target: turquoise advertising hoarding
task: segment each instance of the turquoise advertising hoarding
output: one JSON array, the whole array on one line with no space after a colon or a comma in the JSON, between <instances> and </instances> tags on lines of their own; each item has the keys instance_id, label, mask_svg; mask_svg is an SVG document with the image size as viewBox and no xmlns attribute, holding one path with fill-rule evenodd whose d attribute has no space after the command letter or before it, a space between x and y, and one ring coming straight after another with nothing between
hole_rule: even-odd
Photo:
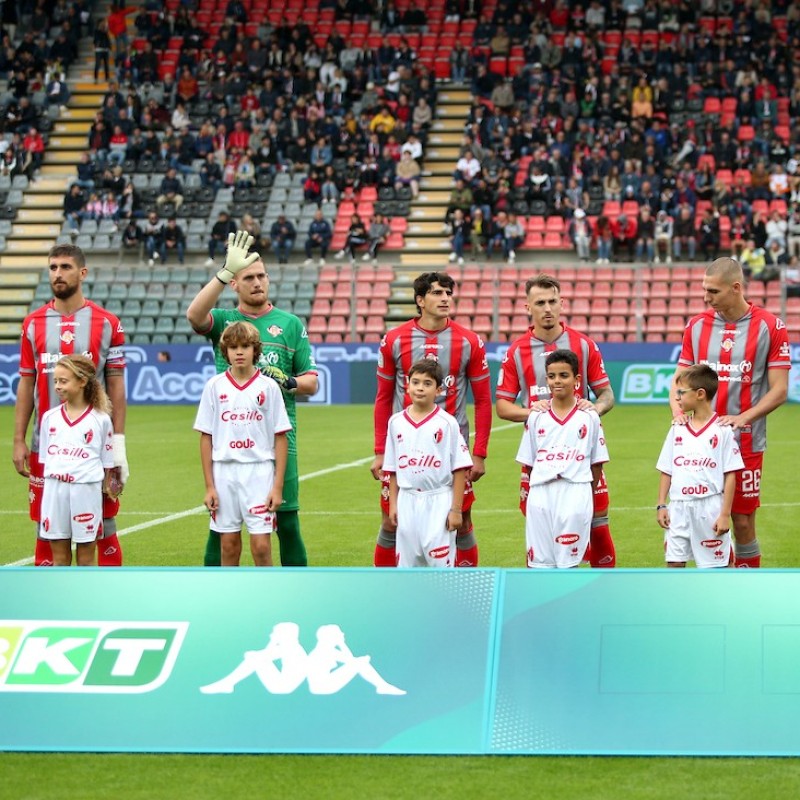
<instances>
[{"instance_id":1,"label":"turquoise advertising hoarding","mask_svg":"<svg viewBox=\"0 0 800 800\"><path fill-rule=\"evenodd\" d=\"M172 752L258 752L460 754L800 755L800 681L800 571L623 570L599 571L312 569L308 570L6 569L0 577L0 750Z\"/></svg>"}]
</instances>

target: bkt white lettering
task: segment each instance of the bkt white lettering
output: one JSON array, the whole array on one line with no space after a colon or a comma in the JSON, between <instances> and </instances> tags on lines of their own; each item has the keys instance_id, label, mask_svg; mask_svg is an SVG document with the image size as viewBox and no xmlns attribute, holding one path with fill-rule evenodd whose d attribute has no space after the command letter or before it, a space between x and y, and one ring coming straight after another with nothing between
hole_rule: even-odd
<instances>
[{"instance_id":1,"label":"bkt white lettering","mask_svg":"<svg viewBox=\"0 0 800 800\"><path fill-rule=\"evenodd\" d=\"M398 460L398 468L403 469L409 467L427 467L438 468L442 466L442 462L435 455L430 454L419 457L410 457L402 454Z\"/></svg>"},{"instance_id":2,"label":"bkt white lettering","mask_svg":"<svg viewBox=\"0 0 800 800\"><path fill-rule=\"evenodd\" d=\"M88 459L90 454L86 451L79 447L73 448L60 448L54 444L48 447L48 455L59 455L78 459Z\"/></svg>"},{"instance_id":3,"label":"bkt white lettering","mask_svg":"<svg viewBox=\"0 0 800 800\"><path fill-rule=\"evenodd\" d=\"M264 416L259 412L255 411L239 412L226 410L222 413L221 418L223 422L243 422L262 421Z\"/></svg>"},{"instance_id":4,"label":"bkt white lettering","mask_svg":"<svg viewBox=\"0 0 800 800\"><path fill-rule=\"evenodd\" d=\"M586 456L576 448L564 451L552 451L542 448L537 451L537 462L554 461L570 461L574 460L579 462L585 460Z\"/></svg>"},{"instance_id":5,"label":"bkt white lettering","mask_svg":"<svg viewBox=\"0 0 800 800\"><path fill-rule=\"evenodd\" d=\"M255 446L255 442L249 438L245 440L237 440L231 441L229 445L231 449L249 449Z\"/></svg>"},{"instance_id":6,"label":"bkt white lettering","mask_svg":"<svg viewBox=\"0 0 800 800\"><path fill-rule=\"evenodd\" d=\"M678 455L674 460L674 465L680 467L701 467L716 468L717 464L712 458L692 458Z\"/></svg>"},{"instance_id":7,"label":"bkt white lettering","mask_svg":"<svg viewBox=\"0 0 800 800\"><path fill-rule=\"evenodd\" d=\"M709 492L709 488L706 486L699 485L697 486L693 486L683 487L681 491L682 495L694 495L698 496L707 494Z\"/></svg>"}]
</instances>

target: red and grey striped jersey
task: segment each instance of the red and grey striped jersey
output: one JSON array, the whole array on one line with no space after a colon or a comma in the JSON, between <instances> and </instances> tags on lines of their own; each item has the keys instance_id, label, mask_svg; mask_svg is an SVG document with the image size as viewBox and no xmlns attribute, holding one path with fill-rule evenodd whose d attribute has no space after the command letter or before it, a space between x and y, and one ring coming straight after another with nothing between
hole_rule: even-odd
<instances>
[{"instance_id":1,"label":"red and grey striped jersey","mask_svg":"<svg viewBox=\"0 0 800 800\"><path fill-rule=\"evenodd\" d=\"M514 402L522 392L525 407L529 407L538 400L550 398L550 392L547 383L545 361L548 354L558 349L570 350L577 356L579 365L579 381L576 387L576 397L589 399L589 389L596 393L610 384L598 346L591 338L562 324L563 332L553 343L537 339L531 326L526 334L515 340L509 348L501 366L495 396Z\"/></svg>"},{"instance_id":2,"label":"red and grey striped jersey","mask_svg":"<svg viewBox=\"0 0 800 800\"><path fill-rule=\"evenodd\" d=\"M125 366L123 346L125 341L123 328L117 317L89 300L72 315L63 315L54 308L53 300L25 317L22 328L19 371L21 376L34 376L36 380L34 390L34 422L31 450L38 453L39 421L44 413L61 402L54 390L53 381L54 367L60 357L77 353L90 357L96 365L98 378L104 386L106 370L123 370Z\"/></svg>"},{"instance_id":3,"label":"red and grey striped jersey","mask_svg":"<svg viewBox=\"0 0 800 800\"><path fill-rule=\"evenodd\" d=\"M437 404L457 419L464 440L469 442L469 425L466 412L468 389L471 385L475 406L475 439L473 447L474 455L486 456L492 415L489 381L490 375L483 341L476 333L449 319L444 329L436 331L424 330L414 318L387 333L380 344L378 367L378 389L375 406L375 453L383 453L389 418L392 414L402 410L411 403L407 392L408 372L415 361L425 358L435 359L443 369L445 392L437 398Z\"/></svg>"},{"instance_id":4,"label":"red and grey striped jersey","mask_svg":"<svg viewBox=\"0 0 800 800\"><path fill-rule=\"evenodd\" d=\"M684 332L682 348L678 364L685 367L697 363L708 364L719 374L719 386L716 397L716 411L720 416L737 415L755 406L769 389L768 374L770 369L791 369L791 363L787 329L781 319L751 303L747 313L736 322L728 322L711 308L689 320ZM766 447L766 418L762 417L740 431L740 444L743 452L762 452Z\"/></svg>"}]
</instances>

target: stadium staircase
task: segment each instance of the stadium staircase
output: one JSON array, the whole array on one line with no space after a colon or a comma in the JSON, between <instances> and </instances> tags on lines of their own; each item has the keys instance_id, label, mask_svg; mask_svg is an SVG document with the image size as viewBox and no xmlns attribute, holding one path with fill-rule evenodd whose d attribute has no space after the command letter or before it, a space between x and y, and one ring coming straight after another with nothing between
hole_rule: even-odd
<instances>
[{"instance_id":1,"label":"stadium staircase","mask_svg":"<svg viewBox=\"0 0 800 800\"><path fill-rule=\"evenodd\" d=\"M0 255L0 343L16 343L19 339L20 326L32 303L37 297L37 290L48 251L62 232L64 198L69 178L75 177L75 168L81 154L85 152L88 133L96 112L100 108L107 83L94 81L94 52L91 37L85 36L80 40L78 57L68 73L71 96L67 106L60 110L52 125L41 171L35 180L16 190L21 196L9 196L8 205L16 207L16 216L5 228L5 248ZM95 12L99 15L107 13L108 2L100 3ZM50 298L49 291L47 297L39 298L43 302ZM0 225L9 220L0 220Z\"/></svg>"}]
</instances>

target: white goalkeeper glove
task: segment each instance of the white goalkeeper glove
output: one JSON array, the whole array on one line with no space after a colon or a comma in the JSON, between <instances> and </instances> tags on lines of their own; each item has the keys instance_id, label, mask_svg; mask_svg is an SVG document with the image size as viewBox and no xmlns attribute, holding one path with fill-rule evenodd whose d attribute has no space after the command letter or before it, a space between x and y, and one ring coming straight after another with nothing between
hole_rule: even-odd
<instances>
[{"instance_id":1,"label":"white goalkeeper glove","mask_svg":"<svg viewBox=\"0 0 800 800\"><path fill-rule=\"evenodd\" d=\"M120 468L120 479L123 485L128 482L129 474L129 468L126 454L125 435L120 433L113 434L112 442L112 446L114 466Z\"/></svg>"},{"instance_id":2,"label":"white goalkeeper glove","mask_svg":"<svg viewBox=\"0 0 800 800\"><path fill-rule=\"evenodd\" d=\"M255 238L242 229L234 233L230 233L228 237L227 253L225 264L216 274L217 279L223 284L227 284L240 272L261 258L258 252L247 253Z\"/></svg>"}]
</instances>

